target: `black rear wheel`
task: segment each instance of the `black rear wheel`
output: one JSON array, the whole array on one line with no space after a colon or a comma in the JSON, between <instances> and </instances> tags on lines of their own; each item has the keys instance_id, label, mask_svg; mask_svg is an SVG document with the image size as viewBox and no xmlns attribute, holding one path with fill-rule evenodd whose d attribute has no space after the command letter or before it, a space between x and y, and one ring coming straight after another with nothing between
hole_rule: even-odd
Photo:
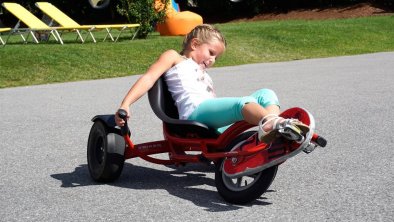
<instances>
[{"instance_id":1,"label":"black rear wheel","mask_svg":"<svg viewBox=\"0 0 394 222\"><path fill-rule=\"evenodd\" d=\"M245 204L257 199L268 189L275 177L277 172L278 166L274 166L257 173L236 178L231 178L225 175L223 171L223 159L216 164L215 171L215 181L218 192L223 198L225 201L236 204ZM226 147L226 151L231 151L236 145L252 136L257 131L247 131L240 135L236 138Z\"/></svg>"},{"instance_id":2,"label":"black rear wheel","mask_svg":"<svg viewBox=\"0 0 394 222\"><path fill-rule=\"evenodd\" d=\"M111 182L117 179L120 175L122 171L125 160L124 155L125 146L125 142L123 138L120 134L120 132L116 132L115 129L108 128L105 124L100 121L96 121L93 125L90 132L87 148L87 158L89 170L91 176L95 181L102 182Z\"/></svg>"}]
</instances>

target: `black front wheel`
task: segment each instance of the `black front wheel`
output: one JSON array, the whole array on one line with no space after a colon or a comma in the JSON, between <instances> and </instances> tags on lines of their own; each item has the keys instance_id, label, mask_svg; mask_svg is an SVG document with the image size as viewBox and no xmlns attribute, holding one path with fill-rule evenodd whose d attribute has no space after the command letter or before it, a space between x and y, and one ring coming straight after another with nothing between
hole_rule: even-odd
<instances>
[{"instance_id":1,"label":"black front wheel","mask_svg":"<svg viewBox=\"0 0 394 222\"><path fill-rule=\"evenodd\" d=\"M104 123L100 121L96 121L93 125L91 129L88 141L87 150L87 158L89 170L91 176L95 181L102 182L111 182L117 179L120 175L122 171L125 160L124 154L125 146L125 142L123 138L120 134L116 129L107 127Z\"/></svg>"},{"instance_id":2,"label":"black front wheel","mask_svg":"<svg viewBox=\"0 0 394 222\"><path fill-rule=\"evenodd\" d=\"M223 171L223 160L216 163L215 172L215 181L218 192L223 198L225 201L236 204L246 204L258 198L268 189L275 177L277 172L278 166L274 166L257 173L236 178L231 178L225 175ZM252 136L257 131L247 131L240 135L236 138L226 147L226 151L230 151L238 144Z\"/></svg>"}]
</instances>

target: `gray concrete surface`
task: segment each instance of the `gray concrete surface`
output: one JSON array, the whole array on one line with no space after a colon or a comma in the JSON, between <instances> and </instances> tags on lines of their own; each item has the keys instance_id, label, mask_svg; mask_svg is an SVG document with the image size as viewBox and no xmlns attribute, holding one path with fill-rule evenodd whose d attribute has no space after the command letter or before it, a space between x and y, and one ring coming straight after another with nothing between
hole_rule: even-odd
<instances>
[{"instance_id":1,"label":"gray concrete surface","mask_svg":"<svg viewBox=\"0 0 394 222\"><path fill-rule=\"evenodd\" d=\"M281 165L275 180L267 192L259 199L246 206L231 205L223 201L216 191L212 166L192 165L177 169L151 164L138 159L128 160L120 179L111 184L97 184L91 180L88 173L86 157L86 145L91 124L90 120L94 115L112 113L116 110L124 95L138 76L101 80L0 89L0 221L215 221L394 221L394 138L393 134L394 52L363 55L217 68L210 69L219 96L235 96L246 95L261 87L267 87L277 91L284 109L294 106L304 107L314 115L317 123L317 132L326 137L329 143L325 149L318 149L309 155L301 154ZM150 109L146 95L132 107L131 127L133 139L137 143L161 139L161 124Z\"/></svg>"}]
</instances>

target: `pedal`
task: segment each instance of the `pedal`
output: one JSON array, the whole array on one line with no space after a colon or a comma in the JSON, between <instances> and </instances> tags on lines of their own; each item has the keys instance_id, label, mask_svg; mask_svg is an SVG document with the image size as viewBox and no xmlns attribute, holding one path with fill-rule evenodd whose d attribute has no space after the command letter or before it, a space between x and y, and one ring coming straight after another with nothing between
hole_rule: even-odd
<instances>
[{"instance_id":1,"label":"pedal","mask_svg":"<svg viewBox=\"0 0 394 222\"><path fill-rule=\"evenodd\" d=\"M327 140L320 136L315 135L317 136L313 138L312 137L313 142L309 142L307 146L303 149L304 152L308 154L312 152L317 146L321 147L325 147L327 144Z\"/></svg>"},{"instance_id":2,"label":"pedal","mask_svg":"<svg viewBox=\"0 0 394 222\"><path fill-rule=\"evenodd\" d=\"M304 153L308 154L315 150L317 146L318 145L315 145L309 142L309 143L303 150Z\"/></svg>"}]
</instances>

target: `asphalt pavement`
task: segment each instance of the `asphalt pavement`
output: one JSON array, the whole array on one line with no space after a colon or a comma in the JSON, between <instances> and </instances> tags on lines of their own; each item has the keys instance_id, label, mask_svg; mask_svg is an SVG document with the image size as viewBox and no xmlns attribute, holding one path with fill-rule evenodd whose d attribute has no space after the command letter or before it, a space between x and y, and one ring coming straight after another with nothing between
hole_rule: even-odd
<instances>
[{"instance_id":1,"label":"asphalt pavement","mask_svg":"<svg viewBox=\"0 0 394 222\"><path fill-rule=\"evenodd\" d=\"M393 134L394 102L394 52L352 56L245 65L219 68L213 68L209 71L215 83L216 93L220 96L243 96L263 87L273 89L278 95L283 109L298 106L306 109L313 114L316 120L316 131L328 140L327 148L319 148L310 154L300 154L280 166L275 180L266 193L259 199L245 206L229 204L220 198L215 188L213 167L196 164L178 168L155 165L139 159L127 160L121 176L116 182L109 184L99 184L91 180L87 169L86 148L89 131L92 125L91 118L96 115L114 113L128 89L138 76L89 81L0 89L0 221L215 221L394 221L394 138ZM161 124L151 110L146 95L132 107L131 127L133 140L137 143L162 139Z\"/></svg>"}]
</instances>

